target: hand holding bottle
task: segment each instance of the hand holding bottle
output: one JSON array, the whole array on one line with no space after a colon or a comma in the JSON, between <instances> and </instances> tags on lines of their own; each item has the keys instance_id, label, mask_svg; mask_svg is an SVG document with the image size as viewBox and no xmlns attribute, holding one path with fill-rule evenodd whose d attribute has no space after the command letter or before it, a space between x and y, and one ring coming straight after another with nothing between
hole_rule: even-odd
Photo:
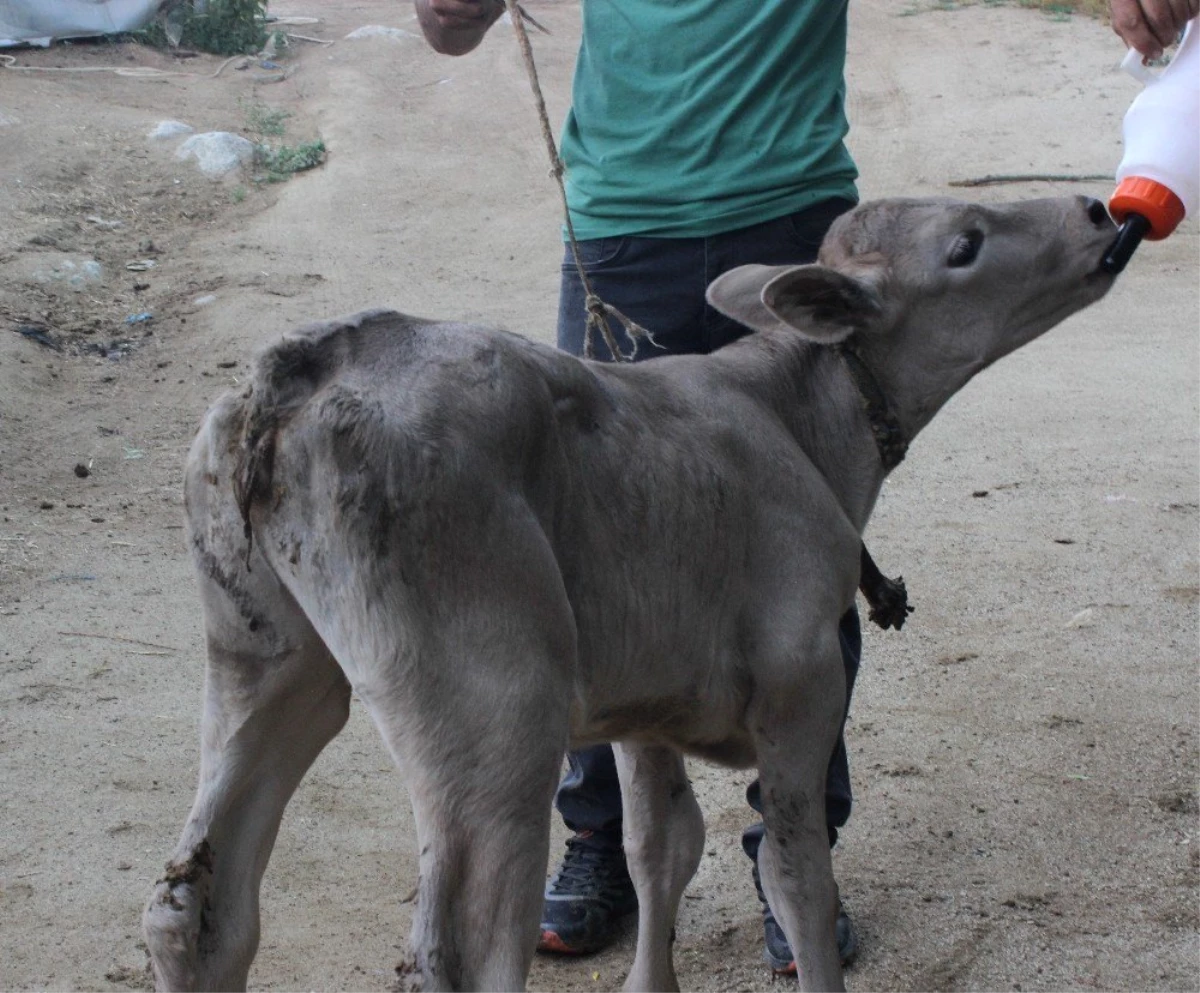
<instances>
[{"instance_id":1,"label":"hand holding bottle","mask_svg":"<svg viewBox=\"0 0 1200 993\"><path fill-rule=\"evenodd\" d=\"M1110 12L1113 29L1130 47L1136 49L1145 59L1155 59L1161 56L1166 47L1174 43L1188 21L1197 17L1200 12L1200 0L1110 0Z\"/></svg>"},{"instance_id":2,"label":"hand holding bottle","mask_svg":"<svg viewBox=\"0 0 1200 993\"><path fill-rule=\"evenodd\" d=\"M1124 120L1124 155L1116 172L1118 185L1109 203L1110 214L1122 226L1117 239L1101 261L1105 270L1120 273L1142 239L1157 240L1167 237L1186 216L1195 215L1200 202L1200 30L1196 21L1192 21L1168 66L1159 73L1134 65L1146 87L1129 108ZM1199 0L1185 0L1193 5Z\"/></svg>"}]
</instances>

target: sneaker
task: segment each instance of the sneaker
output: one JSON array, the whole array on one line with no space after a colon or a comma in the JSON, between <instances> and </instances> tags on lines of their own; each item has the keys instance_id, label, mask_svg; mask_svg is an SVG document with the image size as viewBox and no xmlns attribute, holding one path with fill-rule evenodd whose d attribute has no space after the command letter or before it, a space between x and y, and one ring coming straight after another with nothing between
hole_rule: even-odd
<instances>
[{"instance_id":1,"label":"sneaker","mask_svg":"<svg viewBox=\"0 0 1200 993\"><path fill-rule=\"evenodd\" d=\"M636 896L621 846L587 830L566 839L567 851L559 868L546 887L538 951L580 955L600 951L615 939L617 922L637 909Z\"/></svg>"},{"instance_id":2,"label":"sneaker","mask_svg":"<svg viewBox=\"0 0 1200 993\"><path fill-rule=\"evenodd\" d=\"M786 938L767 901L762 888L756 864L752 872L757 893L762 906L764 926L764 959L775 974L796 974L796 964ZM836 939L841 964L846 967L853 962L858 950L857 938L852 921L839 900L835 929Z\"/></svg>"}]
</instances>

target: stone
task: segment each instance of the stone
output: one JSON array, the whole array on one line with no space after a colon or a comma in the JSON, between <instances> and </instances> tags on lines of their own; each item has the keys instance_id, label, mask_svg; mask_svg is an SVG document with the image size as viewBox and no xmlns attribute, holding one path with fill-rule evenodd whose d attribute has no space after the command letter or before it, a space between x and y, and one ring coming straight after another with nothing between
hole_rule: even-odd
<instances>
[{"instance_id":1,"label":"stone","mask_svg":"<svg viewBox=\"0 0 1200 993\"><path fill-rule=\"evenodd\" d=\"M193 160L204 174L213 178L220 178L230 175L253 161L256 146L246 138L227 132L207 132L194 135L183 142L175 154L176 158L184 161Z\"/></svg>"},{"instance_id":2,"label":"stone","mask_svg":"<svg viewBox=\"0 0 1200 993\"><path fill-rule=\"evenodd\" d=\"M154 129L148 133L148 137L153 140L165 140L180 137L194 132L194 128L181 121L173 120L165 120L158 123Z\"/></svg>"}]
</instances>

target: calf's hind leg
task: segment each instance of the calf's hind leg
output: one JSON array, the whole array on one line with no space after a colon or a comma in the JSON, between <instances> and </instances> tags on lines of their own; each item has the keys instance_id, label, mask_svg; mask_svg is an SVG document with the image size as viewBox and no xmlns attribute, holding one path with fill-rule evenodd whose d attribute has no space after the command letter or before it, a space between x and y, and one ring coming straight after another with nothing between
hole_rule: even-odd
<instances>
[{"instance_id":1,"label":"calf's hind leg","mask_svg":"<svg viewBox=\"0 0 1200 993\"><path fill-rule=\"evenodd\" d=\"M534 670L520 645L511 653L486 652L497 665L495 685L477 686L458 652L422 651L421 669L458 672L463 679L442 689L430 688L425 707L413 707L409 695L357 687L403 771L413 807L419 853L418 898L412 925L411 944L424 990L523 990L535 948L548 853L552 800L566 746L566 698L559 680L547 669L543 687L531 683L520 670Z\"/></svg>"},{"instance_id":2,"label":"calf's hind leg","mask_svg":"<svg viewBox=\"0 0 1200 993\"><path fill-rule=\"evenodd\" d=\"M844 989L835 933L837 898L825 814L825 781L830 757L835 746L845 703L845 683L836 627L813 639L806 661L788 666L799 677L780 685L759 687L748 713L757 751L766 831L756 858L765 894L784 931L795 958L801 989L837 991Z\"/></svg>"},{"instance_id":3,"label":"calf's hind leg","mask_svg":"<svg viewBox=\"0 0 1200 993\"><path fill-rule=\"evenodd\" d=\"M516 516L494 524L488 535L465 535L470 554L465 564L456 546L446 548L436 571L413 583L425 594L419 603L410 598L404 611L376 612L369 623L348 623L346 611L322 609L318 626L338 658L358 660L346 668L405 777L415 816L420 878L412 928L412 947L424 989L523 989L536 944L548 853L552 800L566 748L575 649L573 617L551 552L536 522ZM373 577L379 602L406 604L397 569L382 569Z\"/></svg>"},{"instance_id":4,"label":"calf's hind leg","mask_svg":"<svg viewBox=\"0 0 1200 993\"><path fill-rule=\"evenodd\" d=\"M207 628L208 659L204 697L199 788L177 847L144 912L143 927L158 989L244 990L259 938L259 889L286 804L311 763L347 721L350 687L317 634L257 553L246 571L243 542L225 542L205 524L197 529L193 515L193 540Z\"/></svg>"}]
</instances>

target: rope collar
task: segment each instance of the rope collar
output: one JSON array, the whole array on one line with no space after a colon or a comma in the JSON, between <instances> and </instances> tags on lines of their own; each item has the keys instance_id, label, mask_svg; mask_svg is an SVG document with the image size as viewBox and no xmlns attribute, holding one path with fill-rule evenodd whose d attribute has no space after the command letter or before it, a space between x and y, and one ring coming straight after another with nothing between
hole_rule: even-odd
<instances>
[{"instance_id":1,"label":"rope collar","mask_svg":"<svg viewBox=\"0 0 1200 993\"><path fill-rule=\"evenodd\" d=\"M848 340L837 346L836 350L844 360L862 400L873 434L881 462L886 472L890 472L900 464L905 457L909 442L892 406L889 402L877 379Z\"/></svg>"}]
</instances>

